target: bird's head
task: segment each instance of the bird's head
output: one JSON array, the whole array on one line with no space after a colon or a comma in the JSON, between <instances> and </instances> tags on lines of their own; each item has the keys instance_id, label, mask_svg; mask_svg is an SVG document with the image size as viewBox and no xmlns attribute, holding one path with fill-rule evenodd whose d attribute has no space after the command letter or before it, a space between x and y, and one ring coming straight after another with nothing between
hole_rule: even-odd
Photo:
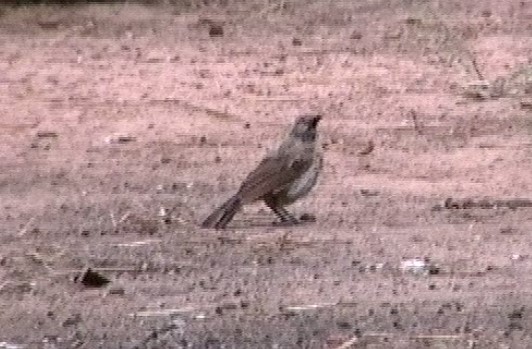
<instances>
[{"instance_id":1,"label":"bird's head","mask_svg":"<svg viewBox=\"0 0 532 349\"><path fill-rule=\"evenodd\" d=\"M313 115L303 115L298 117L292 130L291 133L294 137L297 137L307 141L307 140L312 141L316 138L317 132L316 128L318 124L322 117L321 115L311 114Z\"/></svg>"}]
</instances>

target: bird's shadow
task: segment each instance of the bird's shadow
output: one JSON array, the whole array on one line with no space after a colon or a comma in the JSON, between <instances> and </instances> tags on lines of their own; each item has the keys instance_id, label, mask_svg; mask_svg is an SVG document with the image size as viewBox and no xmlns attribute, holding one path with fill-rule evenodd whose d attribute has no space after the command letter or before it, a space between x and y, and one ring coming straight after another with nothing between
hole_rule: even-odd
<instances>
[{"instance_id":1,"label":"bird's shadow","mask_svg":"<svg viewBox=\"0 0 532 349\"><path fill-rule=\"evenodd\" d=\"M309 225L317 223L315 218L309 219L299 219L298 223L294 223L282 222L278 220L270 220L262 218L263 219L250 219L234 220L226 227L222 229L214 229L222 231L235 230L253 230L258 228L279 229L283 229L296 228Z\"/></svg>"}]
</instances>

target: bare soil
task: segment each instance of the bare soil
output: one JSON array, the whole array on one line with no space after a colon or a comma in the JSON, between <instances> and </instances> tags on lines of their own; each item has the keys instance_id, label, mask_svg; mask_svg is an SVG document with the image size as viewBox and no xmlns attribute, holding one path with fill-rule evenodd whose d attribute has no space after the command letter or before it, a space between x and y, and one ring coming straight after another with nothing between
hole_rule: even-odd
<instances>
[{"instance_id":1,"label":"bare soil","mask_svg":"<svg viewBox=\"0 0 532 349\"><path fill-rule=\"evenodd\" d=\"M532 3L524 1L417 1L302 1L297 0L184 6L94 5L0 8L0 348L530 348L532 339L532 207L532 40ZM240 182L270 147L275 147L298 114L311 111L325 115L320 130L326 158L325 171L312 195L289 208L298 215L313 212L317 221L287 228L274 225L275 216L260 204L247 207L225 231L201 230L197 223L235 191ZM111 281L104 286L84 285L80 274L86 267Z\"/></svg>"}]
</instances>

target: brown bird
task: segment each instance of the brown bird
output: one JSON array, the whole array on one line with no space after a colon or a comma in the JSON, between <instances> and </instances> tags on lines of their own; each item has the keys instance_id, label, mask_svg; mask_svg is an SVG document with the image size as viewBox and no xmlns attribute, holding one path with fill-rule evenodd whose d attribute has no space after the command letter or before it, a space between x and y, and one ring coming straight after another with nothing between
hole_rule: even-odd
<instances>
[{"instance_id":1,"label":"brown bird","mask_svg":"<svg viewBox=\"0 0 532 349\"><path fill-rule=\"evenodd\" d=\"M295 224L299 221L284 208L300 198L308 194L315 184L322 167L322 155L318 145L317 123L321 120L321 115L305 115L298 117L290 133L277 150L266 156L242 183L238 192L217 209L203 221L202 227L221 229L225 228L242 206L262 199L268 207L279 217L282 223Z\"/></svg>"}]
</instances>

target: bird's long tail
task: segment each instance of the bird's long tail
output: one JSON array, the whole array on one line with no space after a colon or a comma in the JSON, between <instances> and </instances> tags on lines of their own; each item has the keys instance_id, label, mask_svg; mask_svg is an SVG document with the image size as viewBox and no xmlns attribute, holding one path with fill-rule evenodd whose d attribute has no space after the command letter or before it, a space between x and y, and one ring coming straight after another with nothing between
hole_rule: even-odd
<instances>
[{"instance_id":1,"label":"bird's long tail","mask_svg":"<svg viewBox=\"0 0 532 349\"><path fill-rule=\"evenodd\" d=\"M204 220L201 225L204 228L212 228L221 229L225 228L227 224L231 221L242 205L241 200L238 196L233 196L222 205L219 207Z\"/></svg>"}]
</instances>

